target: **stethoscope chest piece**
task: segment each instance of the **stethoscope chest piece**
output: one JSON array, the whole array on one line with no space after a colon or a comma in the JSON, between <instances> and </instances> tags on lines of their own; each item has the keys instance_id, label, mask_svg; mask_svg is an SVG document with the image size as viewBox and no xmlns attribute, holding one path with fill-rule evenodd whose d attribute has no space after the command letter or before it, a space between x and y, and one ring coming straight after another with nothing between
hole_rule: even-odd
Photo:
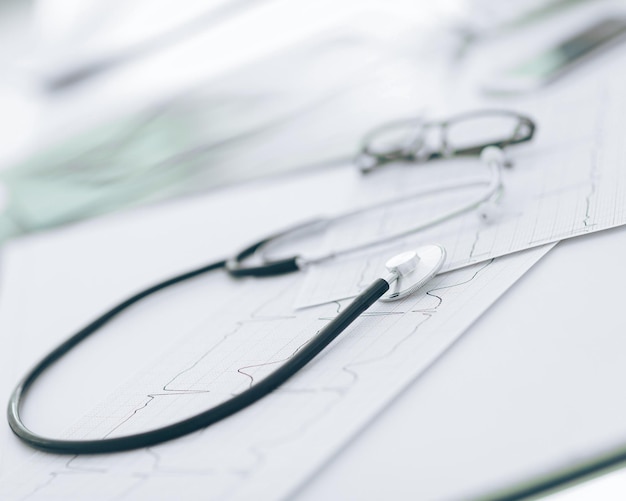
<instances>
[{"instance_id":1,"label":"stethoscope chest piece","mask_svg":"<svg viewBox=\"0 0 626 501\"><path fill-rule=\"evenodd\" d=\"M393 257L387 261L386 266L389 272L397 275L397 278L391 286L388 292L383 295L380 299L382 301L390 301L403 298L413 293L423 286L439 272L445 261L446 257L446 253L444 248L438 245L426 245L411 251L404 252Z\"/></svg>"}]
</instances>

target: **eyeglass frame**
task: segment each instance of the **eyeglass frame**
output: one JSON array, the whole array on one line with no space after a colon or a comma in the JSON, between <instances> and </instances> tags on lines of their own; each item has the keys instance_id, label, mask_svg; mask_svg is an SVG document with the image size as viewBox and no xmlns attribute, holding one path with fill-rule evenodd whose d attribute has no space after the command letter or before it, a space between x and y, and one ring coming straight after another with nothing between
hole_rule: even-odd
<instances>
[{"instance_id":1,"label":"eyeglass frame","mask_svg":"<svg viewBox=\"0 0 626 501\"><path fill-rule=\"evenodd\" d=\"M536 128L535 122L528 116L509 110L501 110L487 109L462 113L446 120L425 122L418 118L404 119L387 123L372 130L364 136L361 148L355 162L363 174L389 163L401 161L419 163L442 158L462 157L479 155L482 150L489 146L496 146L500 148L529 141L533 138ZM454 150L448 143L447 131L456 123L470 119L486 117L490 115L509 116L517 119L518 123L510 137L501 140L482 143ZM441 132L441 146L431 151L426 150L425 141L420 141L417 147L409 145L382 152L373 151L371 144L376 137L385 132L400 127L415 127L422 131L426 131L438 127ZM426 134L421 132L420 139L424 138ZM417 141L413 141L413 145L416 145ZM363 162L367 159L368 163Z\"/></svg>"}]
</instances>

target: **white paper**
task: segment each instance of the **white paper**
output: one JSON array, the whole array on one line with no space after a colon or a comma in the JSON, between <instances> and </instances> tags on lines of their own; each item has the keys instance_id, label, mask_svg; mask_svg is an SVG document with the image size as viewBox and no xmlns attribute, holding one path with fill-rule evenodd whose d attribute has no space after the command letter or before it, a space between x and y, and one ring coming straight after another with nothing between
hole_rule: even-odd
<instances>
[{"instance_id":1,"label":"white paper","mask_svg":"<svg viewBox=\"0 0 626 501\"><path fill-rule=\"evenodd\" d=\"M475 211L371 252L348 256L310 267L307 280L299 296L298 305L302 307L355 296L378 273L390 255L424 244L438 243L446 247L448 256L443 271L452 270L474 263L552 242L609 228L626 223L626 162L623 135L626 101L624 76L586 81L563 92L517 103L514 108L536 120L537 126L536 138L529 143L508 148L515 166L504 171L503 180L505 190L501 200L501 214L492 222L485 224L479 220ZM372 238L393 233L458 206L481 191L465 191L447 197L422 197L421 205L395 206L367 217L358 225L342 225L327 232L326 249L343 249L355 242L367 240L362 234L366 231ZM474 176L477 180L487 178L486 168L476 159L456 160L417 167L386 167L387 172L374 173L365 183L370 183L369 196L391 199L421 188L422 184L434 185L435 173L447 181ZM363 191L358 196L363 203Z\"/></svg>"},{"instance_id":2,"label":"white paper","mask_svg":"<svg viewBox=\"0 0 626 501\"><path fill-rule=\"evenodd\" d=\"M386 404L448 348L474 320L548 250L550 246L480 264L437 277L425 291L397 303L377 303L319 357L283 387L250 408L201 432L162 445L128 453L87 457L36 454L18 470L6 476L0 487L1 499L170 499L184 490L186 499L277 499L285 497L324 464L333 454L382 410ZM215 280L223 301L204 323L192 330L68 430L66 437L79 438L122 435L163 424L202 410L247 387L293 353L347 303L331 304L294 313L290 306L292 293L301 285L299 276L287 276L266 281L257 280L227 285L228 280Z\"/></svg>"}]
</instances>

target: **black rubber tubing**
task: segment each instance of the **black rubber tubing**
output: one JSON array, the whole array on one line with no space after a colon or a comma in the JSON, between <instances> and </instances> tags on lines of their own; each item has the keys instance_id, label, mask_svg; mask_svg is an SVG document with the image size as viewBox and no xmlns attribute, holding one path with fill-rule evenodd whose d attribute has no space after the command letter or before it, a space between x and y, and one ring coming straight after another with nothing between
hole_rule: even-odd
<instances>
[{"instance_id":1,"label":"black rubber tubing","mask_svg":"<svg viewBox=\"0 0 626 501\"><path fill-rule=\"evenodd\" d=\"M212 408L176 423L152 430L128 436L90 440L64 440L45 437L29 430L21 419L20 409L30 387L45 371L73 348L127 308L150 295L168 287L211 271L225 268L227 261L220 261L169 279L143 290L117 305L68 339L43 358L18 384L11 395L7 412L9 424L13 432L23 441L30 446L43 451L61 454L93 454L119 452L150 446L187 435L224 419L251 405L276 389L293 376L316 356L389 289L389 283L382 278L375 281L287 361L261 381L226 401Z\"/></svg>"}]
</instances>

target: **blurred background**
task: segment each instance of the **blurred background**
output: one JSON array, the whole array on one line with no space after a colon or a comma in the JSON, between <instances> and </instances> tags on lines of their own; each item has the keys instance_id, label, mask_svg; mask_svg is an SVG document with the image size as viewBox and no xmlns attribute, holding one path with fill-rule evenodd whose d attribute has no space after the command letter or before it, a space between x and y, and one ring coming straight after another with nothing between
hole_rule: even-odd
<instances>
[{"instance_id":1,"label":"blurred background","mask_svg":"<svg viewBox=\"0 0 626 501\"><path fill-rule=\"evenodd\" d=\"M484 0L370 0L295 2L284 0L1 0L0 5L0 195L0 241L19 234L232 183L309 168L328 168L351 160L358 150L360 138L371 128L392 119L422 114L440 116L452 109L470 106L480 95L474 79L509 61L523 58L532 47L569 34L621 2L572 0L514 0L503 2Z\"/></svg>"}]
</instances>

